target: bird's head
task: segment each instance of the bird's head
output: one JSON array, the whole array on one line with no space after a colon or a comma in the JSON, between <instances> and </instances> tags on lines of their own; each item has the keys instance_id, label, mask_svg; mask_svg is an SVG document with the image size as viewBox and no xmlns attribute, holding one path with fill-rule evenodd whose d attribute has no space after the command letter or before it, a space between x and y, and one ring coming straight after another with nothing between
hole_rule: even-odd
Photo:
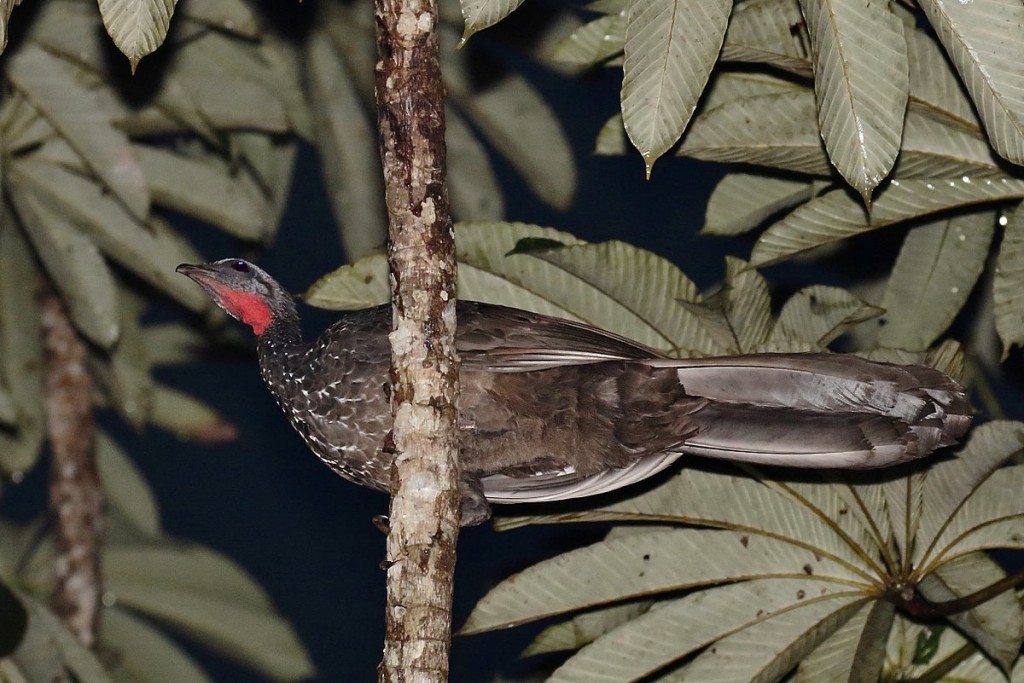
<instances>
[{"instance_id":1,"label":"bird's head","mask_svg":"<svg viewBox=\"0 0 1024 683\"><path fill-rule=\"evenodd\" d=\"M175 271L187 276L204 288L217 305L233 317L249 325L257 336L261 336L274 324L285 320L289 322L296 319L294 300L270 275L256 265L239 258L230 258L203 264L180 264Z\"/></svg>"}]
</instances>

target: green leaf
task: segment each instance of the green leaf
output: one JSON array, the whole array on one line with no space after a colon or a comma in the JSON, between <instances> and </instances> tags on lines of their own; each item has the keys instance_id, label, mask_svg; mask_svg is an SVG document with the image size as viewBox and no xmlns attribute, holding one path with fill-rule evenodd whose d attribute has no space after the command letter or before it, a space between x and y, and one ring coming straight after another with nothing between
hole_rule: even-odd
<instances>
[{"instance_id":1,"label":"green leaf","mask_svg":"<svg viewBox=\"0 0 1024 683\"><path fill-rule=\"evenodd\" d=\"M292 629L273 608L265 593L239 566L217 553L196 546L170 547L109 547L104 554L103 572L107 586L118 604L144 613L178 630L183 634L258 672L278 681L294 681L314 673L308 655Z\"/></svg>"},{"instance_id":2,"label":"green leaf","mask_svg":"<svg viewBox=\"0 0 1024 683\"><path fill-rule=\"evenodd\" d=\"M99 0L99 9L108 34L122 53L129 59L133 75L140 60L155 50L164 42L177 0Z\"/></svg>"},{"instance_id":3,"label":"green leaf","mask_svg":"<svg viewBox=\"0 0 1024 683\"><path fill-rule=\"evenodd\" d=\"M756 243L751 256L751 264L755 266L768 265L821 246L903 221L951 209L1024 197L1024 181L1015 178L995 177L975 180L969 178L934 180L893 180L873 201L870 218L866 217L863 206L843 190L834 190L804 204L766 230Z\"/></svg>"},{"instance_id":4,"label":"green leaf","mask_svg":"<svg viewBox=\"0 0 1024 683\"><path fill-rule=\"evenodd\" d=\"M993 421L975 428L966 444L956 458L935 463L929 474L914 559L916 565L926 569L950 557L947 543L965 541L962 537L995 521L1013 515L1009 510L991 510L989 504L999 502L986 500L993 494L982 495L980 491L991 486L998 488L1009 473L995 469L1024 448L1024 423L1007 421ZM1010 509L1022 506L1014 502Z\"/></svg>"},{"instance_id":5,"label":"green leaf","mask_svg":"<svg viewBox=\"0 0 1024 683\"><path fill-rule=\"evenodd\" d=\"M144 171L154 202L166 207L220 227L230 234L249 241L259 241L268 229L269 206L258 185L247 173L231 169L227 163L212 154L193 158L150 145L134 145L133 149Z\"/></svg>"},{"instance_id":6,"label":"green leaf","mask_svg":"<svg viewBox=\"0 0 1024 683\"><path fill-rule=\"evenodd\" d=\"M684 681L700 681L704 683L724 683L738 681L765 683L778 680L796 665L822 642L826 640L854 615L865 602L864 598L842 594L832 598L809 598L804 606L781 613L720 640L712 648L708 648L676 673L659 678L659 683L680 683Z\"/></svg>"},{"instance_id":7,"label":"green leaf","mask_svg":"<svg viewBox=\"0 0 1024 683\"><path fill-rule=\"evenodd\" d=\"M249 129L275 133L292 132L293 126L288 104L293 96L285 90L299 87L297 83L282 84L255 45L210 31L176 49L171 61L176 80L171 84L178 93L167 92L169 98L183 98L212 126L219 129Z\"/></svg>"},{"instance_id":8,"label":"green leaf","mask_svg":"<svg viewBox=\"0 0 1024 683\"><path fill-rule=\"evenodd\" d=\"M736 5L732 13L722 49L721 60L764 64L782 69L801 76L811 77L813 72L810 56L810 44L799 5L796 0L749 0Z\"/></svg>"},{"instance_id":9,"label":"green leaf","mask_svg":"<svg viewBox=\"0 0 1024 683\"><path fill-rule=\"evenodd\" d=\"M619 13L603 16L584 24L562 40L546 55L546 59L558 63L586 67L597 65L622 52L625 40L626 22L625 10Z\"/></svg>"},{"instance_id":10,"label":"green leaf","mask_svg":"<svg viewBox=\"0 0 1024 683\"><path fill-rule=\"evenodd\" d=\"M805 577L794 579L758 579L698 591L659 606L603 636L569 659L548 679L549 683L608 683L637 680L668 665L709 644L716 650L731 633L760 628L766 622L773 622L787 612L824 599L843 593L848 588L837 584L824 584ZM693 614L703 614L705 618L694 619Z\"/></svg>"},{"instance_id":11,"label":"green leaf","mask_svg":"<svg viewBox=\"0 0 1024 683\"><path fill-rule=\"evenodd\" d=\"M948 627L943 624L931 628L918 634L918 636L912 660L912 664L924 665L929 664L938 652L940 640L943 633Z\"/></svg>"},{"instance_id":12,"label":"green leaf","mask_svg":"<svg viewBox=\"0 0 1024 683\"><path fill-rule=\"evenodd\" d=\"M859 323L882 314L883 310L859 300L844 289L817 285L802 289L792 296L783 307L772 330L771 337L775 340L802 340L823 347Z\"/></svg>"},{"instance_id":13,"label":"green leaf","mask_svg":"<svg viewBox=\"0 0 1024 683\"><path fill-rule=\"evenodd\" d=\"M995 216L991 211L979 211L933 222L913 228L906 236L880 304L887 314L879 320L878 345L918 350L927 349L950 325L963 307L984 267L994 230Z\"/></svg>"},{"instance_id":14,"label":"green leaf","mask_svg":"<svg viewBox=\"0 0 1024 683\"><path fill-rule=\"evenodd\" d=\"M966 5L956 0L923 0L920 5L958 71L979 113L990 141L999 154L1015 164L1024 164L1024 76L1018 66L1024 61L1024 43L1020 39L1020 28L1024 23L1024 6L1013 0L977 0Z\"/></svg>"},{"instance_id":15,"label":"green leaf","mask_svg":"<svg viewBox=\"0 0 1024 683\"><path fill-rule=\"evenodd\" d=\"M0 228L0 358L0 373L15 407L14 430L0 428L0 467L6 474L21 476L36 463L44 438L45 417L42 390L43 349L41 324L36 297L37 288L41 281L33 255L13 216L5 210L3 224Z\"/></svg>"},{"instance_id":16,"label":"green leaf","mask_svg":"<svg viewBox=\"0 0 1024 683\"><path fill-rule=\"evenodd\" d=\"M595 141L594 155L621 156L627 154L627 141L620 114L616 114L607 120L600 130Z\"/></svg>"},{"instance_id":17,"label":"green leaf","mask_svg":"<svg viewBox=\"0 0 1024 683\"><path fill-rule=\"evenodd\" d=\"M647 601L638 601L585 612L563 622L546 628L534 638L523 653L523 657L533 655L570 650L576 650L601 636L647 612L654 603Z\"/></svg>"},{"instance_id":18,"label":"green leaf","mask_svg":"<svg viewBox=\"0 0 1024 683\"><path fill-rule=\"evenodd\" d=\"M461 11L465 21L465 29L460 45L464 45L467 40L475 33L496 24L514 11L524 0L460 0Z\"/></svg>"},{"instance_id":19,"label":"green leaf","mask_svg":"<svg viewBox=\"0 0 1024 683\"><path fill-rule=\"evenodd\" d=\"M307 81L317 148L323 160L321 164L335 221L339 227L342 245L349 261L354 261L381 249L386 239L387 217L384 202L383 179L375 129L360 101L357 88L345 64L325 33L318 31L312 34L306 46Z\"/></svg>"},{"instance_id":20,"label":"green leaf","mask_svg":"<svg viewBox=\"0 0 1024 683\"><path fill-rule=\"evenodd\" d=\"M1003 346L1003 360L1015 345L1024 345L1024 209L1019 205L1000 222L1004 224L1003 235L995 265L993 284L993 291L995 326Z\"/></svg>"},{"instance_id":21,"label":"green leaf","mask_svg":"<svg viewBox=\"0 0 1024 683\"><path fill-rule=\"evenodd\" d=\"M949 621L974 641L1008 673L1024 642L1024 618L1018 598L1014 591L1006 591L970 610L948 617ZM973 553L956 559L939 567L920 581L917 588L926 599L933 602L947 601L971 594L1004 578L1007 574L986 553Z\"/></svg>"},{"instance_id":22,"label":"green leaf","mask_svg":"<svg viewBox=\"0 0 1024 683\"><path fill-rule=\"evenodd\" d=\"M883 600L876 600L863 605L855 615L805 658L800 662L792 683L818 683L826 681L837 683L877 683L886 652L886 642L893 622L895 611L893 604Z\"/></svg>"},{"instance_id":23,"label":"green leaf","mask_svg":"<svg viewBox=\"0 0 1024 683\"><path fill-rule=\"evenodd\" d=\"M181 238L151 219L148 225L140 224L98 184L58 166L22 158L8 168L12 178L45 199L70 220L74 221L112 259L192 310L202 311L210 307L209 298L191 283L174 272L174 268L181 262L193 262L195 252L185 246Z\"/></svg>"},{"instance_id":24,"label":"green leaf","mask_svg":"<svg viewBox=\"0 0 1024 683\"><path fill-rule=\"evenodd\" d=\"M687 3L680 0L635 0L629 4L624 49L625 56L621 106L626 133L643 158L649 177L652 164L678 140L690 119L721 49L732 4L731 0L708 0L698 3Z\"/></svg>"},{"instance_id":25,"label":"green leaf","mask_svg":"<svg viewBox=\"0 0 1024 683\"><path fill-rule=\"evenodd\" d=\"M991 148L979 131L968 131L961 126L931 112L912 108L907 112L903 133L902 148L893 173L897 177L937 178L963 176L978 178L1002 173L999 162L994 156Z\"/></svg>"},{"instance_id":26,"label":"green leaf","mask_svg":"<svg viewBox=\"0 0 1024 683\"><path fill-rule=\"evenodd\" d=\"M183 323L159 323L145 326L141 333L146 355L151 365L156 366L181 364L194 361L204 348L206 340L204 336L198 332L194 328Z\"/></svg>"},{"instance_id":27,"label":"green leaf","mask_svg":"<svg viewBox=\"0 0 1024 683\"><path fill-rule=\"evenodd\" d=\"M49 609L35 599L19 593L19 598L27 610L29 618L28 630L19 648L13 655L14 661L24 670L29 681L58 681L71 680L69 673L77 683L113 683L95 655L74 636Z\"/></svg>"},{"instance_id":28,"label":"green leaf","mask_svg":"<svg viewBox=\"0 0 1024 683\"><path fill-rule=\"evenodd\" d=\"M75 66L33 45L27 45L13 56L6 72L13 82L29 99L110 190L136 218L143 219L148 215L150 199L145 184L145 178L126 135L112 125L111 118L96 91L88 89L76 77Z\"/></svg>"},{"instance_id":29,"label":"green leaf","mask_svg":"<svg viewBox=\"0 0 1024 683\"><path fill-rule=\"evenodd\" d=\"M695 284L672 263L654 254L619 241L611 241L598 244L575 245L540 251L530 251L530 255L554 265L615 303L602 306L614 310L614 317L591 313L588 318L598 320L603 328L632 338L672 355L682 355L694 352L705 354L720 351L704 328L700 320L679 306L679 301L700 302L700 295Z\"/></svg>"},{"instance_id":30,"label":"green leaf","mask_svg":"<svg viewBox=\"0 0 1024 683\"><path fill-rule=\"evenodd\" d=\"M177 683L212 683L212 679L199 667L185 651L170 638L151 626L147 621L134 616L130 612L114 608L103 609L100 624L100 640L103 650L114 654L113 674L127 678L133 683L164 683L171 680Z\"/></svg>"},{"instance_id":31,"label":"green leaf","mask_svg":"<svg viewBox=\"0 0 1024 683\"><path fill-rule=\"evenodd\" d=\"M141 473L131 459L108 434L100 430L96 436L96 460L99 473L108 502L122 512L127 519L140 531L154 538L160 537L161 531L158 507L153 494Z\"/></svg>"},{"instance_id":32,"label":"green leaf","mask_svg":"<svg viewBox=\"0 0 1024 683\"><path fill-rule=\"evenodd\" d=\"M30 190L13 181L14 192L12 198L20 216L26 225L26 231L47 271L69 311L75 326L91 341L103 349L110 349L117 341L121 332L116 283L107 263L94 243L50 204Z\"/></svg>"},{"instance_id":33,"label":"green leaf","mask_svg":"<svg viewBox=\"0 0 1024 683\"><path fill-rule=\"evenodd\" d=\"M810 90L790 88L784 92L735 97L707 110L696 119L679 149L679 154L703 160L753 164L813 175L826 176L832 171L818 130L817 116L813 94Z\"/></svg>"},{"instance_id":34,"label":"green leaf","mask_svg":"<svg viewBox=\"0 0 1024 683\"><path fill-rule=\"evenodd\" d=\"M483 143L474 133L472 129L454 107L446 106L446 140L448 165L449 196L453 214L457 217L471 218L475 220L501 220L505 214L505 205L499 180Z\"/></svg>"},{"instance_id":35,"label":"green leaf","mask_svg":"<svg viewBox=\"0 0 1024 683\"><path fill-rule=\"evenodd\" d=\"M760 577L806 577L805 565L810 564L819 580L847 583L851 576L845 567L808 549L747 533L685 529L672 529L616 538L563 554L530 567L501 583L479 601L460 633L469 634L503 628L570 611L700 586Z\"/></svg>"},{"instance_id":36,"label":"green leaf","mask_svg":"<svg viewBox=\"0 0 1024 683\"><path fill-rule=\"evenodd\" d=\"M812 92L803 84L768 74L746 71L721 71L707 89L703 97L702 108L704 112L708 112L736 99L752 98L765 95L805 93Z\"/></svg>"},{"instance_id":37,"label":"green leaf","mask_svg":"<svg viewBox=\"0 0 1024 683\"><path fill-rule=\"evenodd\" d=\"M238 434L236 427L225 419L215 410L203 402L187 394L164 386L156 385L153 391L150 423L171 432L181 439L193 440L205 444L215 444L235 440Z\"/></svg>"},{"instance_id":38,"label":"green leaf","mask_svg":"<svg viewBox=\"0 0 1024 683\"><path fill-rule=\"evenodd\" d=\"M907 45L910 89L909 108L937 120L957 126L960 130L982 136L980 123L962 82L951 65L946 55L930 33L920 30L904 30Z\"/></svg>"},{"instance_id":39,"label":"green leaf","mask_svg":"<svg viewBox=\"0 0 1024 683\"><path fill-rule=\"evenodd\" d=\"M882 3L854 3L832 0L799 0L813 45L815 86L820 131L832 163L849 184L869 203L872 192L889 173L899 151L909 87L906 45L901 21Z\"/></svg>"},{"instance_id":40,"label":"green leaf","mask_svg":"<svg viewBox=\"0 0 1024 683\"><path fill-rule=\"evenodd\" d=\"M767 283L757 271L749 268L748 263L733 257L726 257L726 278L723 290L725 315L736 339L740 352L750 352L758 345L766 342L772 326L771 303Z\"/></svg>"},{"instance_id":41,"label":"green leaf","mask_svg":"<svg viewBox=\"0 0 1024 683\"><path fill-rule=\"evenodd\" d=\"M207 25L214 29L228 31L249 39L255 39L259 37L259 28L254 8L242 0L207 0L201 3L186 2L181 9L182 16Z\"/></svg>"},{"instance_id":42,"label":"green leaf","mask_svg":"<svg viewBox=\"0 0 1024 683\"><path fill-rule=\"evenodd\" d=\"M737 172L727 174L716 186L708 201L702 234L736 235L745 233L757 227L769 218L783 210L811 199L815 192L814 183L804 180L797 180Z\"/></svg>"},{"instance_id":43,"label":"green leaf","mask_svg":"<svg viewBox=\"0 0 1024 683\"><path fill-rule=\"evenodd\" d=\"M356 310L389 303L391 292L388 277L388 262L385 254L377 254L362 258L323 276L311 285L302 298L308 305L335 310Z\"/></svg>"},{"instance_id":44,"label":"green leaf","mask_svg":"<svg viewBox=\"0 0 1024 683\"><path fill-rule=\"evenodd\" d=\"M575 195L577 176L572 151L561 125L551 107L531 84L522 76L512 75L504 78L497 84L481 92L473 92L449 79L448 84L453 104L486 138L522 176L531 189L541 200L558 209L567 209Z\"/></svg>"}]
</instances>

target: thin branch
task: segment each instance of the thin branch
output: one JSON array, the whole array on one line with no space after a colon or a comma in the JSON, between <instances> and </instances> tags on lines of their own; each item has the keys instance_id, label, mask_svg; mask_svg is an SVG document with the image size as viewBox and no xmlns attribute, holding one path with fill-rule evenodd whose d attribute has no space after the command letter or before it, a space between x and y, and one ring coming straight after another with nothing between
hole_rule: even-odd
<instances>
[{"instance_id":1,"label":"thin branch","mask_svg":"<svg viewBox=\"0 0 1024 683\"><path fill-rule=\"evenodd\" d=\"M943 618L973 609L1006 591L1024 585L1024 570L1020 570L968 595L942 602L931 602L912 589L907 589L892 593L887 597L895 605L909 615L920 618Z\"/></svg>"},{"instance_id":2,"label":"thin branch","mask_svg":"<svg viewBox=\"0 0 1024 683\"><path fill-rule=\"evenodd\" d=\"M460 497L457 486L458 452L456 405L458 386L458 361L454 345L455 319L455 251L445 180L444 93L438 60L437 9L434 0L377 0L375 6L378 53L376 87L387 210L389 215L389 258L393 280L394 330L391 334L395 464L392 474L392 497L387 553L387 595L385 649L378 676L383 683L442 683L448 679L453 581Z\"/></svg>"},{"instance_id":3,"label":"thin branch","mask_svg":"<svg viewBox=\"0 0 1024 683\"><path fill-rule=\"evenodd\" d=\"M83 644L90 646L95 645L101 591L100 566L103 497L95 462L94 422L91 407L92 382L86 367L86 348L71 324L62 302L55 292L49 291L43 295L41 304L46 356L46 398L48 429L52 453L52 464L49 488L50 508L56 523L57 557L55 563L56 582L51 598L53 608Z\"/></svg>"}]
</instances>

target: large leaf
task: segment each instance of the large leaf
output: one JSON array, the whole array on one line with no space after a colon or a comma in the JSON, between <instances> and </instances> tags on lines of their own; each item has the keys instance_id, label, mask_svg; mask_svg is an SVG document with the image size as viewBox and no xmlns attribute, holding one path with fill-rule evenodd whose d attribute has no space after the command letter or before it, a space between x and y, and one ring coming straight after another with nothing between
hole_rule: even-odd
<instances>
[{"instance_id":1,"label":"large leaf","mask_svg":"<svg viewBox=\"0 0 1024 683\"><path fill-rule=\"evenodd\" d=\"M505 214L505 205L498 177L482 140L478 138L460 113L454 107L446 106L446 141L448 165L449 196L453 215L462 216L476 220L501 220Z\"/></svg>"},{"instance_id":2,"label":"large leaf","mask_svg":"<svg viewBox=\"0 0 1024 683\"><path fill-rule=\"evenodd\" d=\"M626 30L624 72L621 96L621 107L626 133L641 154L649 177L652 164L678 140L693 113L722 45L732 4L731 0L706 0L699 2L680 0L635 0L629 4Z\"/></svg>"},{"instance_id":3,"label":"large leaf","mask_svg":"<svg viewBox=\"0 0 1024 683\"><path fill-rule=\"evenodd\" d=\"M909 87L908 80L907 53L902 24L884 3L848 2L841 0L799 0L813 44L815 85L821 134L832 162L843 177L868 201L873 191L889 173L899 151Z\"/></svg>"},{"instance_id":4,"label":"large leaf","mask_svg":"<svg viewBox=\"0 0 1024 683\"><path fill-rule=\"evenodd\" d=\"M575 616L567 620L544 629L523 652L523 656L569 650L576 650L603 635L647 612L653 603L649 601L637 601L589 611Z\"/></svg>"},{"instance_id":5,"label":"large leaf","mask_svg":"<svg viewBox=\"0 0 1024 683\"><path fill-rule=\"evenodd\" d=\"M894 606L887 601L873 601L862 606L854 616L801 662L793 679L793 683L820 683L826 681L837 683L874 683L878 681L886 650L885 646L895 613Z\"/></svg>"},{"instance_id":6,"label":"large leaf","mask_svg":"<svg viewBox=\"0 0 1024 683\"><path fill-rule=\"evenodd\" d=\"M386 237L387 218L383 201L383 180L374 129L365 110L360 104L357 90L345 64L323 32L317 31L312 34L306 46L307 86L310 96L317 147L322 159L321 168L325 177L334 218L340 230L341 241L348 259L354 261L381 249Z\"/></svg>"},{"instance_id":7,"label":"large leaf","mask_svg":"<svg viewBox=\"0 0 1024 683\"><path fill-rule=\"evenodd\" d=\"M1024 618L1019 601L1014 591L1006 591L972 609L949 617L950 621L973 640L1005 670L1009 671L1024 642ZM1006 574L986 553L973 553L961 557L938 568L919 583L918 589L927 600L934 602L948 601L971 594L1004 578Z\"/></svg>"},{"instance_id":8,"label":"large leaf","mask_svg":"<svg viewBox=\"0 0 1024 683\"><path fill-rule=\"evenodd\" d=\"M621 12L600 17L581 26L557 44L545 57L553 62L581 66L591 66L599 64L622 52L625 40L626 22L626 9Z\"/></svg>"},{"instance_id":9,"label":"large leaf","mask_svg":"<svg viewBox=\"0 0 1024 683\"><path fill-rule=\"evenodd\" d=\"M858 299L844 289L817 285L801 289L785 303L772 330L771 337L776 340L801 340L824 347L856 324L880 315L883 311Z\"/></svg>"},{"instance_id":10,"label":"large leaf","mask_svg":"<svg viewBox=\"0 0 1024 683\"><path fill-rule=\"evenodd\" d=\"M99 0L99 8L106 30L120 51L129 59L133 74L140 59L152 52L164 42L177 0Z\"/></svg>"},{"instance_id":11,"label":"large leaf","mask_svg":"<svg viewBox=\"0 0 1024 683\"><path fill-rule=\"evenodd\" d=\"M161 533L158 509L155 498L141 473L131 459L108 434L102 431L97 433L96 446L96 457L97 467L106 497L110 504L117 508L140 531L155 538Z\"/></svg>"},{"instance_id":12,"label":"large leaf","mask_svg":"<svg viewBox=\"0 0 1024 683\"><path fill-rule=\"evenodd\" d=\"M817 117L813 93L807 89L790 88L781 93L761 94L732 98L700 115L694 122L679 150L679 154L710 161L747 163L815 175L827 175L832 171L817 128Z\"/></svg>"},{"instance_id":13,"label":"large leaf","mask_svg":"<svg viewBox=\"0 0 1024 683\"><path fill-rule=\"evenodd\" d=\"M149 145L134 145L133 149L144 171L154 202L166 207L220 227L230 234L249 241L258 241L267 232L270 209L258 185L248 173L240 169L233 169L219 157L211 155L192 157Z\"/></svg>"},{"instance_id":14,"label":"large leaf","mask_svg":"<svg viewBox=\"0 0 1024 683\"><path fill-rule=\"evenodd\" d=\"M26 231L46 269L68 309L75 326L92 342L105 349L112 348L121 333L120 316L115 281L109 267L94 242L86 236L60 212L30 189L13 182L13 199L19 215L26 225Z\"/></svg>"},{"instance_id":15,"label":"large leaf","mask_svg":"<svg viewBox=\"0 0 1024 683\"><path fill-rule=\"evenodd\" d=\"M547 679L549 683L610 683L640 679L681 659L689 654L730 634L748 628L758 629L760 624L784 620L787 612L831 598L844 592L844 586L825 584L806 577L800 579L757 579L695 592L662 605L603 636L572 657ZM698 613L707 616L698 620L691 617Z\"/></svg>"},{"instance_id":16,"label":"large leaf","mask_svg":"<svg viewBox=\"0 0 1024 683\"><path fill-rule=\"evenodd\" d=\"M777 262L794 255L902 221L925 216L945 210L1024 197L1024 181L1015 178L997 177L974 180L967 177L959 179L925 180L893 180L874 200L869 219L865 214L863 206L847 193L840 189L829 192L804 204L769 228L759 239L751 254L751 264L757 267Z\"/></svg>"},{"instance_id":17,"label":"large leaf","mask_svg":"<svg viewBox=\"0 0 1024 683\"><path fill-rule=\"evenodd\" d=\"M549 105L526 79L517 75L511 75L484 91L472 92L457 84L448 83L454 106L473 124L484 133L489 142L505 156L540 199L557 208L562 209L569 207L575 193L577 177L572 150L557 118Z\"/></svg>"},{"instance_id":18,"label":"large leaf","mask_svg":"<svg viewBox=\"0 0 1024 683\"><path fill-rule=\"evenodd\" d=\"M115 653L114 674L120 676L125 676L133 683L165 683L170 680L179 683L212 683L212 679L191 659L187 653L168 636L160 632L143 619L133 616L130 612L114 608L103 610L101 621L100 640L103 651Z\"/></svg>"},{"instance_id":19,"label":"large leaf","mask_svg":"<svg viewBox=\"0 0 1024 683\"><path fill-rule=\"evenodd\" d=\"M718 641L677 672L657 679L659 683L681 683L685 681L700 681L704 683L729 683L737 681L764 683L778 680L854 615L864 602L864 598L841 594L835 598L809 599L802 608L789 610Z\"/></svg>"},{"instance_id":20,"label":"large leaf","mask_svg":"<svg viewBox=\"0 0 1024 683\"><path fill-rule=\"evenodd\" d=\"M156 224L151 220L149 228L139 223L98 184L58 166L29 160L20 160L8 170L18 181L49 201L69 219L79 225L108 256L193 310L199 311L209 308L209 300L203 293L175 273L174 269L180 262L190 262L196 254L185 247L179 238L173 236L165 229L156 229Z\"/></svg>"},{"instance_id":21,"label":"large leaf","mask_svg":"<svg viewBox=\"0 0 1024 683\"><path fill-rule=\"evenodd\" d=\"M623 321L615 331L676 356L692 352L712 353L720 351L697 318L678 306L679 301L698 302L700 298L696 285L671 263L651 253L618 241L535 250L529 254L556 266L618 302L623 309L635 315L635 321Z\"/></svg>"},{"instance_id":22,"label":"large leaf","mask_svg":"<svg viewBox=\"0 0 1024 683\"><path fill-rule=\"evenodd\" d=\"M997 513L990 508L990 503L999 506L1005 503L1020 508L1019 497L1011 495L1010 500L993 499L992 494L980 495L982 486L1004 487L1007 471L995 477L991 476L998 467L1024 448L1024 423L1007 421L994 421L976 428L957 458L936 463L929 475L922 511L918 544L914 554L915 563L927 571L929 564L943 561L949 551L947 545L996 520L1008 517L1007 511Z\"/></svg>"},{"instance_id":23,"label":"large leaf","mask_svg":"<svg viewBox=\"0 0 1024 683\"><path fill-rule=\"evenodd\" d=\"M895 177L937 178L959 176L981 177L999 174L1002 170L991 149L979 131L971 131L931 111L915 107L907 112L901 150L894 172Z\"/></svg>"},{"instance_id":24,"label":"large leaf","mask_svg":"<svg viewBox=\"0 0 1024 683\"><path fill-rule=\"evenodd\" d=\"M80 683L113 683L97 657L71 633L54 613L35 599L20 593L18 596L28 612L29 619L27 632L18 649L11 658L23 678L15 678L14 682L26 681L30 683L74 680Z\"/></svg>"},{"instance_id":25,"label":"large leaf","mask_svg":"<svg viewBox=\"0 0 1024 683\"><path fill-rule=\"evenodd\" d=\"M994 274L993 291L995 326L1003 345L1003 353L1004 359L1014 345L1024 345L1024 209L1019 205L1003 219L1004 227Z\"/></svg>"},{"instance_id":26,"label":"large leaf","mask_svg":"<svg viewBox=\"0 0 1024 683\"><path fill-rule=\"evenodd\" d=\"M812 66L809 42L799 4L796 0L747 0L736 7L732 13L722 49L722 60L767 64L803 76L812 76Z\"/></svg>"},{"instance_id":27,"label":"large leaf","mask_svg":"<svg viewBox=\"0 0 1024 683\"><path fill-rule=\"evenodd\" d=\"M8 66L7 73L17 87L33 102L40 112L79 154L109 189L130 211L136 218L144 218L149 212L149 198L143 173L125 134L113 126L111 119L96 92L85 87L75 76L75 69L71 64L33 45L28 45L13 56Z\"/></svg>"},{"instance_id":28,"label":"large leaf","mask_svg":"<svg viewBox=\"0 0 1024 683\"><path fill-rule=\"evenodd\" d=\"M108 589L116 596L117 604L137 610L180 630L185 634L235 660L276 680L288 681L301 679L312 674L312 667L305 650L288 624L276 613L262 589L239 567L225 557L198 547L140 547L109 547L104 554L103 572Z\"/></svg>"},{"instance_id":29,"label":"large leaf","mask_svg":"<svg viewBox=\"0 0 1024 683\"><path fill-rule=\"evenodd\" d=\"M725 176L714 189L708 201L702 233L721 235L733 235L745 233L757 227L767 219L783 210L810 199L814 193L814 184L809 181L735 172Z\"/></svg>"},{"instance_id":30,"label":"large leaf","mask_svg":"<svg viewBox=\"0 0 1024 683\"><path fill-rule=\"evenodd\" d=\"M957 69L985 125L985 130L994 148L1005 158L1016 164L1024 164L1024 76L1018 66L1024 61L1024 43L1021 39L1021 27L1024 23L1024 6L1015 0L977 0L966 4L957 0L923 0L919 3Z\"/></svg>"},{"instance_id":31,"label":"large leaf","mask_svg":"<svg viewBox=\"0 0 1024 683\"><path fill-rule=\"evenodd\" d=\"M995 217L992 212L982 211L940 220L913 228L905 239L880 304L887 314L881 318L877 341L879 345L916 350L926 349L945 331L964 305L984 267L995 226Z\"/></svg>"},{"instance_id":32,"label":"large leaf","mask_svg":"<svg viewBox=\"0 0 1024 683\"><path fill-rule=\"evenodd\" d=\"M465 27L462 44L471 36L478 31L489 27L497 23L509 15L521 4L523 0L461 0L460 4L462 13L465 20Z\"/></svg>"},{"instance_id":33,"label":"large leaf","mask_svg":"<svg viewBox=\"0 0 1024 683\"><path fill-rule=\"evenodd\" d=\"M36 463L43 441L45 420L42 389L43 352L41 324L37 302L37 289L41 281L30 247L10 214L5 212L0 228L0 351L0 372L15 409L14 428L0 427L0 468L8 474L20 477Z\"/></svg>"},{"instance_id":34,"label":"large leaf","mask_svg":"<svg viewBox=\"0 0 1024 683\"><path fill-rule=\"evenodd\" d=\"M539 563L502 582L479 601L461 631L466 634L497 629L579 609L665 592L759 577L806 577L805 565L811 564L819 580L845 583L850 580L848 570L808 549L741 532L676 529L665 531L655 531L607 540Z\"/></svg>"}]
</instances>

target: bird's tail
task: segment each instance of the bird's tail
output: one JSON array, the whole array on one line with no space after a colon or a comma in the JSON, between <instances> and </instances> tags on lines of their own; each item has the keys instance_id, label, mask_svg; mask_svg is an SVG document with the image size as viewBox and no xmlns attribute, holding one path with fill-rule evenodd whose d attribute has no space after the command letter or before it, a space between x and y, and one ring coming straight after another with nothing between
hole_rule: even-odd
<instances>
[{"instance_id":1,"label":"bird's tail","mask_svg":"<svg viewBox=\"0 0 1024 683\"><path fill-rule=\"evenodd\" d=\"M676 448L683 453L757 463L802 467L875 468L926 456L937 448L955 443L967 430L972 414L962 386L939 371L924 366L903 366L869 361L853 356L821 354L768 354L707 359L646 361L656 366L675 369L687 395L706 397L708 405L690 416L699 429Z\"/></svg>"}]
</instances>

